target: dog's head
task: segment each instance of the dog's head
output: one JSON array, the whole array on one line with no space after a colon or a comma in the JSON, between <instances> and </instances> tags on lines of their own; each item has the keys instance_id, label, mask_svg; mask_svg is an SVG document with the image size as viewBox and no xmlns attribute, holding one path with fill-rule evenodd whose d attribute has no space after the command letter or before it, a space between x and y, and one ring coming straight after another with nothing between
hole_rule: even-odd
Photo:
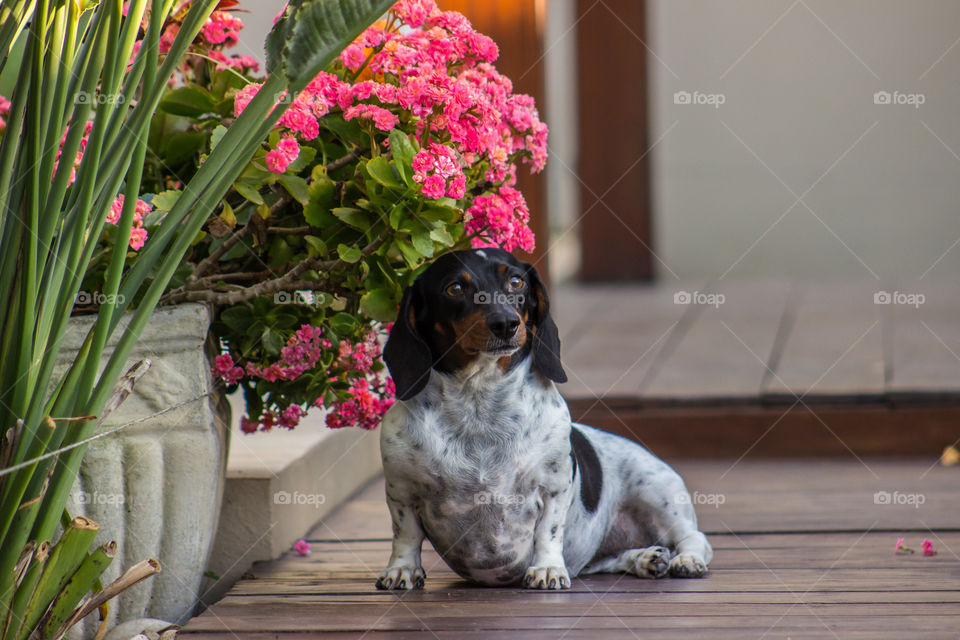
<instances>
[{"instance_id":1,"label":"dog's head","mask_svg":"<svg viewBox=\"0 0 960 640\"><path fill-rule=\"evenodd\" d=\"M546 377L556 382L567 381L560 360L560 343L557 328L550 316L547 292L535 268L499 248L453 252L436 259L404 293L397 320L394 324L384 351L384 359L395 382L397 398L405 401L420 392L428 382L431 368L448 373L463 369L481 356L493 356L503 364L505 371L518 358L531 352L534 366Z\"/></svg>"}]
</instances>

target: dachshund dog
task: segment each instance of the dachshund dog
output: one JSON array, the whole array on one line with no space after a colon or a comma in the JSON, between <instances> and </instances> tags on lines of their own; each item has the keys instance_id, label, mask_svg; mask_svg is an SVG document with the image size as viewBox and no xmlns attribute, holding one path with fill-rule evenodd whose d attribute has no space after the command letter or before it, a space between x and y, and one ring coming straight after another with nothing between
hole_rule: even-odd
<instances>
[{"instance_id":1,"label":"dachshund dog","mask_svg":"<svg viewBox=\"0 0 960 640\"><path fill-rule=\"evenodd\" d=\"M594 572L628 572L644 578L704 576L712 556L712 548L699 530L690 496L679 474L644 448L624 438L571 421L568 407L554 384L566 381L557 327L549 315L548 295L536 270L499 248L453 252L436 259L406 291L383 354L396 386L398 400L385 416L381 428L381 450L393 531L392 555L376 584L379 589L422 589L426 577L421 564L421 544L426 536L450 568L465 579L488 586L517 585L539 589L569 589L571 577Z\"/></svg>"}]
</instances>

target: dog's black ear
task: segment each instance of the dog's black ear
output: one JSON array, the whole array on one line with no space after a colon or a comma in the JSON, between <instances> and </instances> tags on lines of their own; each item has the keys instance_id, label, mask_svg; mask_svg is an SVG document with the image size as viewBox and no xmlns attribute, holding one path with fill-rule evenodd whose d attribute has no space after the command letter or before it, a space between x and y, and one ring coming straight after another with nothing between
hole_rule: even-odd
<instances>
[{"instance_id":1,"label":"dog's black ear","mask_svg":"<svg viewBox=\"0 0 960 640\"><path fill-rule=\"evenodd\" d=\"M528 265L527 270L527 280L529 284L530 299L527 307L533 321L533 331L532 354L534 364L544 376L557 383L567 382L567 376L562 366L560 356L560 341L557 327L549 313L549 301L546 289L535 267Z\"/></svg>"},{"instance_id":2,"label":"dog's black ear","mask_svg":"<svg viewBox=\"0 0 960 640\"><path fill-rule=\"evenodd\" d=\"M422 286L418 279L405 291L401 301L398 317L391 330L383 352L383 358L395 383L397 399L407 400L419 393L428 383L432 366L432 358L430 348L417 331L416 318L424 303L421 291Z\"/></svg>"}]
</instances>

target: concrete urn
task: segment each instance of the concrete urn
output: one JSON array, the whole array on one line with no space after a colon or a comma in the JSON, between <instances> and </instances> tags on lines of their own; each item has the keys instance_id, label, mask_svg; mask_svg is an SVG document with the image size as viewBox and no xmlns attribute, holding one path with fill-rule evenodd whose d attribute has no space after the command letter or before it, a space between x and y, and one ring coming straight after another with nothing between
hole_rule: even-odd
<instances>
[{"instance_id":1,"label":"concrete urn","mask_svg":"<svg viewBox=\"0 0 960 640\"><path fill-rule=\"evenodd\" d=\"M131 588L110 602L110 627L124 622L123 628L155 627L162 621L181 625L191 617L198 601L204 571L216 533L223 492L231 412L222 391L214 387L210 371L210 346L207 338L212 314L206 305L186 304L155 311L124 370L144 357L152 360L151 368L120 407L99 428L104 431L137 421L119 432L90 443L68 505L71 514L87 515L101 525L96 544L116 540L119 552L103 578L104 585L141 560L156 557L163 571ZM60 366L65 368L81 345L95 317L73 317L60 354ZM71 632L71 638L93 638L97 627L96 613ZM104 356L109 357L117 340L110 340ZM113 334L118 338L126 321Z\"/></svg>"}]
</instances>

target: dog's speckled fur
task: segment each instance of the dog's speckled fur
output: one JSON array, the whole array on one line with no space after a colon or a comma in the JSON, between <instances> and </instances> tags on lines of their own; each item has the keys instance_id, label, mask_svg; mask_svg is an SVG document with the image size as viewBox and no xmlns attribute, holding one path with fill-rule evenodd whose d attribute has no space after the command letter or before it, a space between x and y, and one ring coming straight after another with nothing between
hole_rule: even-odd
<instances>
[{"instance_id":1,"label":"dog's speckled fur","mask_svg":"<svg viewBox=\"0 0 960 640\"><path fill-rule=\"evenodd\" d=\"M433 263L406 294L384 355L397 384L399 401L386 413L380 432L388 504L393 523L393 553L376 586L383 589L422 588L425 578L419 555L425 536L452 569L466 579L490 586L522 584L532 588L569 588L570 578L582 573L626 571L646 578L704 576L713 553L698 525L690 497L678 474L638 444L588 426L571 423L570 413L554 382L566 380L559 359L559 340L549 314L547 296L534 269L497 249L451 253ZM486 317L491 329L487 349L465 349L442 336L457 334L444 329L466 317ZM523 292L523 300L477 305L475 292ZM496 322L514 315L522 319L515 335L493 335ZM449 295L451 282L462 285L463 295Z\"/></svg>"}]
</instances>

